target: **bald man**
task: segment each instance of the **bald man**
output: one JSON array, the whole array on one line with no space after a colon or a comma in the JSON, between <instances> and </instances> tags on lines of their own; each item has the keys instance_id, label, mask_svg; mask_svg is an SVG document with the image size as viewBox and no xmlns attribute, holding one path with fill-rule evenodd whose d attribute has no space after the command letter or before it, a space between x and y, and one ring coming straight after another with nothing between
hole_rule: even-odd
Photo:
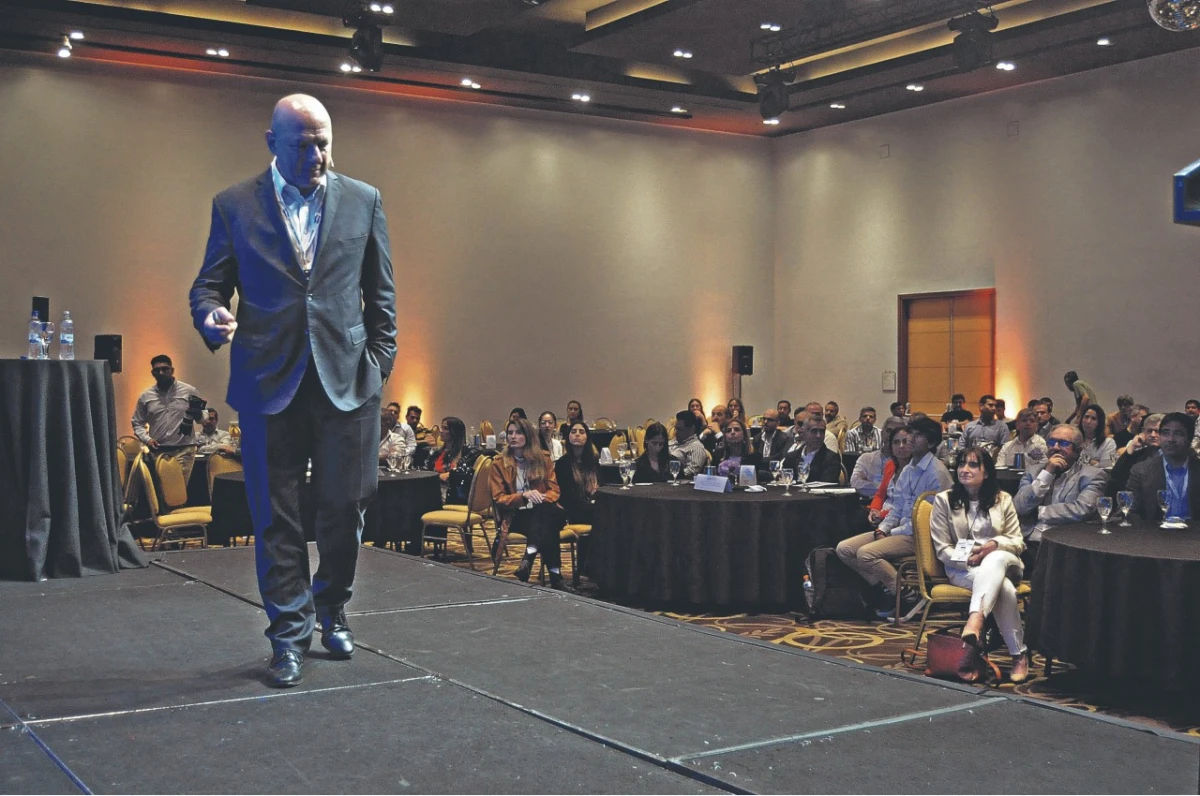
<instances>
[{"instance_id":1,"label":"bald man","mask_svg":"<svg viewBox=\"0 0 1200 796\"><path fill-rule=\"evenodd\" d=\"M293 94L277 102L265 141L274 158L266 171L215 196L204 262L189 294L193 323L212 351L230 343L230 377L226 402L239 412L246 485L254 527L259 588L270 623L266 631L273 653L267 672L267 684L284 688L299 683L314 629L320 624L322 644L334 659L349 659L355 647L343 608L351 597L365 505L376 492L381 389L392 369L396 352L395 295L388 232L379 192L371 186L332 171L332 120L323 105L313 97ZM321 562L312 578L298 500L311 459L314 527ZM239 298L236 318L229 310L235 290Z\"/></svg>"}]
</instances>

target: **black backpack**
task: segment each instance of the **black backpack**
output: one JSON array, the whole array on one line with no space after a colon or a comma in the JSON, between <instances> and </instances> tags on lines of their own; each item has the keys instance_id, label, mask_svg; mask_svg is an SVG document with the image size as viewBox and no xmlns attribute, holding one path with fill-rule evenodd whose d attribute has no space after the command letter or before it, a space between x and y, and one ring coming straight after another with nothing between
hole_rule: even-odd
<instances>
[{"instance_id":1,"label":"black backpack","mask_svg":"<svg viewBox=\"0 0 1200 796\"><path fill-rule=\"evenodd\" d=\"M861 595L864 582L860 576L839 559L834 548L823 547L812 550L805 562L809 581L805 586L804 592L808 606L809 617L813 619L859 619L863 617L865 605Z\"/></svg>"}]
</instances>

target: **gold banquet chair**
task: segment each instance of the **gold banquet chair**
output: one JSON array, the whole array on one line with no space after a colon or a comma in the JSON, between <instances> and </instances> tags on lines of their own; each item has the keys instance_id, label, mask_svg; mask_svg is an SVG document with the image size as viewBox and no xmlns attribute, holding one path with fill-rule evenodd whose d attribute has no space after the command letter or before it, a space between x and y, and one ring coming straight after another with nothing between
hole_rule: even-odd
<instances>
[{"instance_id":1,"label":"gold banquet chair","mask_svg":"<svg viewBox=\"0 0 1200 796\"><path fill-rule=\"evenodd\" d=\"M919 650L930 612L935 606L969 606L972 598L972 591L950 584L941 561L936 558L931 535L931 520L933 509L933 499L939 492L929 491L919 497L914 507L912 524L916 566L915 576L919 592L926 601L913 650ZM1017 600L1027 600L1031 592L1030 585L1024 581L1017 586ZM899 592L897 592L897 616L899 616Z\"/></svg>"},{"instance_id":2,"label":"gold banquet chair","mask_svg":"<svg viewBox=\"0 0 1200 796\"><path fill-rule=\"evenodd\" d=\"M560 534L560 545L565 544L569 545L570 558L572 569L572 585L578 590L580 576L577 553L577 546L580 541L590 535L592 528L591 524L573 523L568 523Z\"/></svg>"},{"instance_id":3,"label":"gold banquet chair","mask_svg":"<svg viewBox=\"0 0 1200 796\"><path fill-rule=\"evenodd\" d=\"M215 480L218 475L230 472L244 472L244 465L238 457L219 452L208 456L207 469L207 483L210 506L212 505ZM252 528L244 534L243 543L249 545ZM235 545L237 536L233 536L233 541Z\"/></svg>"},{"instance_id":4,"label":"gold banquet chair","mask_svg":"<svg viewBox=\"0 0 1200 796\"><path fill-rule=\"evenodd\" d=\"M428 535L429 528L444 528L449 535L450 528L457 530L461 535L464 548L467 552L470 568L474 570L475 564L471 539L477 531L483 539L485 550L490 548L490 540L487 533L489 527L494 528L489 516L491 512L490 475L492 464L491 458L479 457L484 461L477 465L468 494L468 503L466 507L445 508L422 515L422 558L424 554L424 542L432 543L435 548L446 543L446 538Z\"/></svg>"},{"instance_id":5,"label":"gold banquet chair","mask_svg":"<svg viewBox=\"0 0 1200 796\"><path fill-rule=\"evenodd\" d=\"M212 522L211 507L184 507L187 500L187 490L180 464L173 458L162 456L156 458L154 464L155 470L158 475L158 486L151 476L150 468L147 464L146 457L142 456L138 462L142 485L145 491L152 519L159 531L151 550L156 550L166 543L183 543L190 538L199 538L203 547L207 547L207 525ZM187 534L182 532L188 529L197 529L199 533Z\"/></svg>"}]
</instances>

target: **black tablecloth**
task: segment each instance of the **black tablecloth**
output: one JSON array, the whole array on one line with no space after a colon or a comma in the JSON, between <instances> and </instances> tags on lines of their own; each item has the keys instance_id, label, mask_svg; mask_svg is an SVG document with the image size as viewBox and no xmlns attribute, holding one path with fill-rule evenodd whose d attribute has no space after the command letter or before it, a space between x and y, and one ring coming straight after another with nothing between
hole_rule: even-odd
<instances>
[{"instance_id":1,"label":"black tablecloth","mask_svg":"<svg viewBox=\"0 0 1200 796\"><path fill-rule=\"evenodd\" d=\"M1088 523L1053 529L1044 534L1034 575L1032 600L1026 617L1028 642L1033 648L1099 676L1137 680L1170 690L1197 689L1196 666L1200 656L1200 528L1195 523L1188 531L1167 531L1152 527L1119 528L1115 518L1108 523L1113 535L1098 535L1099 523Z\"/></svg>"},{"instance_id":2,"label":"black tablecloth","mask_svg":"<svg viewBox=\"0 0 1200 796\"><path fill-rule=\"evenodd\" d=\"M196 454L193 464L193 468L187 486L187 506L205 506L210 504L210 497L208 491L207 475L208 471L208 456L201 454Z\"/></svg>"},{"instance_id":3,"label":"black tablecloth","mask_svg":"<svg viewBox=\"0 0 1200 796\"><path fill-rule=\"evenodd\" d=\"M691 485L660 484L634 487L628 491L606 486L599 491L595 507L588 574L597 582L605 596L622 601L708 605L803 606L802 587L805 557L816 547L831 546L854 533L861 509L856 495L823 496L816 492L806 496L793 486L792 497L785 497L782 488L773 487L762 493L735 492L720 494L696 491Z\"/></svg>"},{"instance_id":4,"label":"black tablecloth","mask_svg":"<svg viewBox=\"0 0 1200 796\"><path fill-rule=\"evenodd\" d=\"M409 551L419 553L422 514L441 508L441 491L436 472L413 471L402 473L381 473L379 477L379 491L366 511L363 542L404 544ZM252 533L253 525L248 506L243 472L217 474L214 483L212 511L213 521L209 528L209 544L228 545L238 537ZM313 515L308 489L301 490L301 511L306 539L314 542Z\"/></svg>"},{"instance_id":5,"label":"black tablecloth","mask_svg":"<svg viewBox=\"0 0 1200 796\"><path fill-rule=\"evenodd\" d=\"M31 580L112 573L122 568L148 565L128 529L119 525L121 500L119 475L116 469L116 418L112 378L105 361L1 360L0 365L0 577Z\"/></svg>"},{"instance_id":6,"label":"black tablecloth","mask_svg":"<svg viewBox=\"0 0 1200 796\"><path fill-rule=\"evenodd\" d=\"M1004 469L997 469L996 474L997 480L1001 489L1011 495L1015 496L1022 478L1025 472L1024 470Z\"/></svg>"}]
</instances>

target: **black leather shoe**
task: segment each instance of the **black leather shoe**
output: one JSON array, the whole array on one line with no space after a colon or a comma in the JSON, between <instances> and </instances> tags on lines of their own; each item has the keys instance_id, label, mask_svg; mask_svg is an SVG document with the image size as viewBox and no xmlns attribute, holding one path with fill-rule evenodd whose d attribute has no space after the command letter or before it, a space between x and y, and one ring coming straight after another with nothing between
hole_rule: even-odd
<instances>
[{"instance_id":1,"label":"black leather shoe","mask_svg":"<svg viewBox=\"0 0 1200 796\"><path fill-rule=\"evenodd\" d=\"M531 556L525 556L522 560L516 572L516 577L523 582L528 582L531 574L534 558Z\"/></svg>"},{"instance_id":2,"label":"black leather shoe","mask_svg":"<svg viewBox=\"0 0 1200 796\"><path fill-rule=\"evenodd\" d=\"M302 671L303 655L300 651L293 649L285 649L275 653L267 669L267 685L278 688L285 688L294 686L300 683L303 678Z\"/></svg>"},{"instance_id":3,"label":"black leather shoe","mask_svg":"<svg viewBox=\"0 0 1200 796\"><path fill-rule=\"evenodd\" d=\"M552 571L549 574L549 587L552 589L573 594L576 593L574 589L567 585L561 573L556 573Z\"/></svg>"},{"instance_id":4,"label":"black leather shoe","mask_svg":"<svg viewBox=\"0 0 1200 796\"><path fill-rule=\"evenodd\" d=\"M349 659L354 653L354 640L343 609L337 609L321 619L321 644L331 655L335 659Z\"/></svg>"}]
</instances>

